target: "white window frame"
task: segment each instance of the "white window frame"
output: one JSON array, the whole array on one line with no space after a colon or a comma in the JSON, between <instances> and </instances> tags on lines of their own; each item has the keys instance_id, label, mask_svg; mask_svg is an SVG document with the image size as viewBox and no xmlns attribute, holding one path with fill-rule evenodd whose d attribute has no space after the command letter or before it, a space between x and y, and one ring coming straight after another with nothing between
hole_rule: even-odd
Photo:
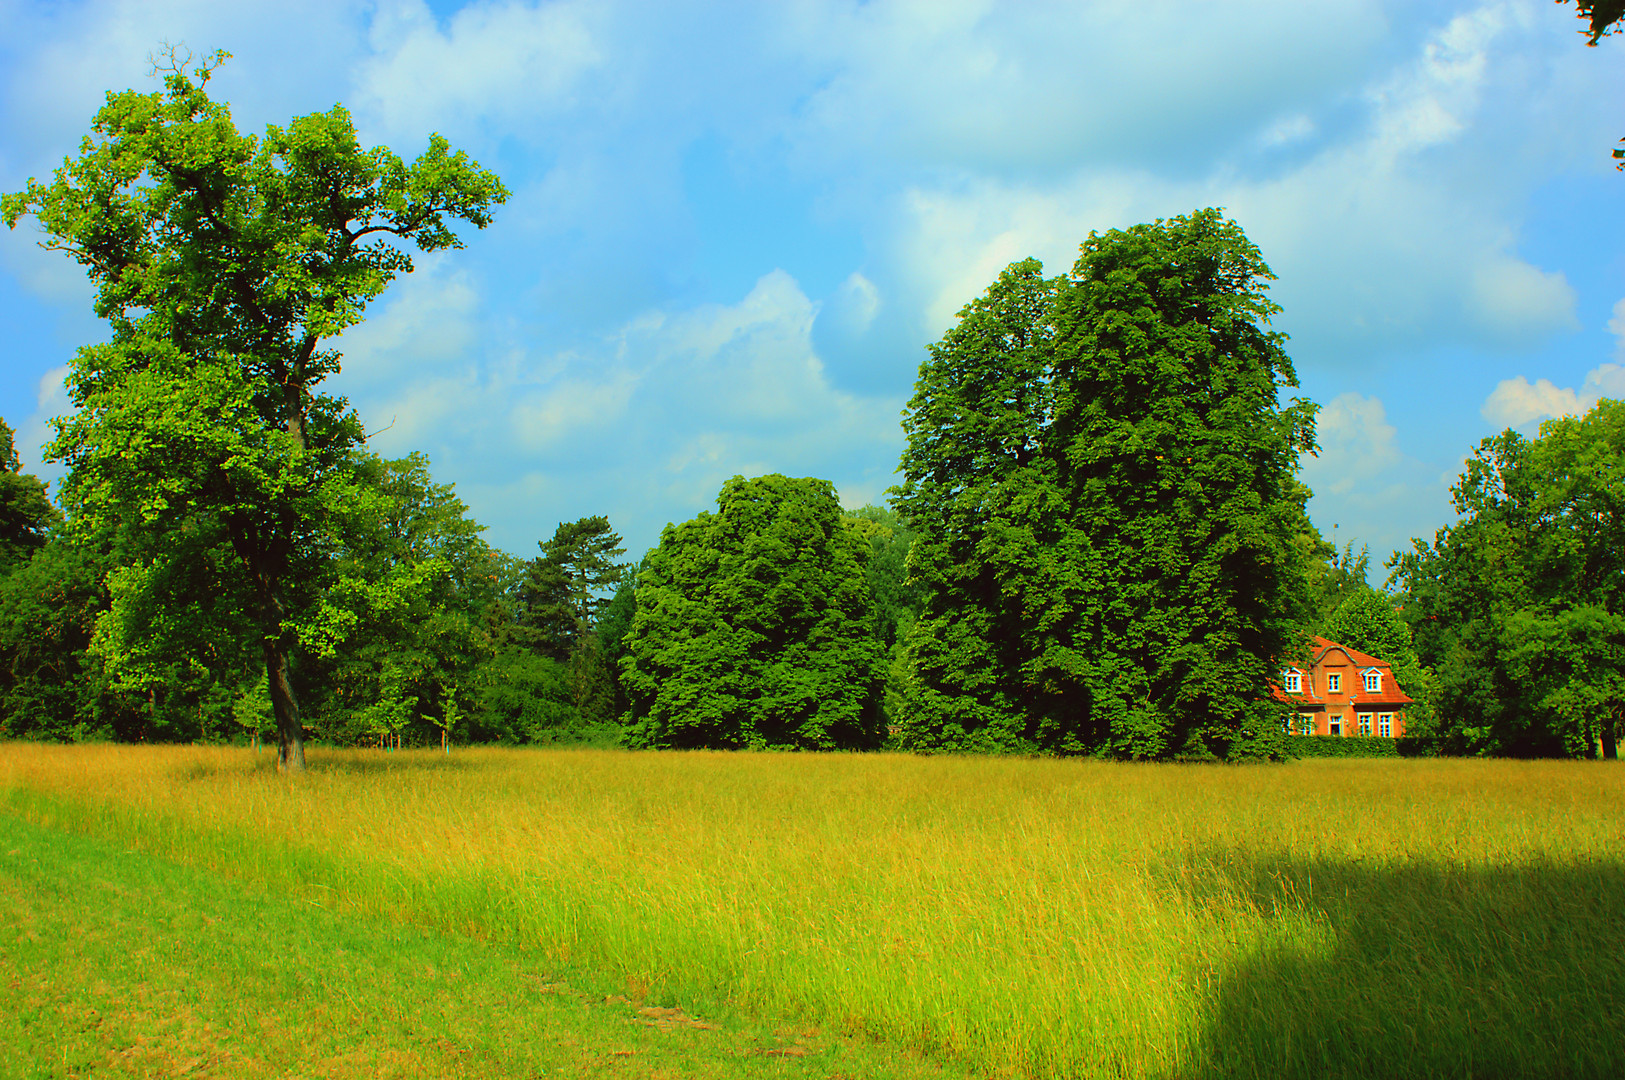
<instances>
[{"instance_id":1,"label":"white window frame","mask_svg":"<svg viewBox=\"0 0 1625 1080\"><path fill-rule=\"evenodd\" d=\"M1361 713L1357 715L1358 731L1361 736L1369 736L1371 733L1372 713Z\"/></svg>"},{"instance_id":2,"label":"white window frame","mask_svg":"<svg viewBox=\"0 0 1625 1080\"><path fill-rule=\"evenodd\" d=\"M1303 713L1300 719L1300 731L1302 735L1309 736L1317 735L1317 727L1313 713Z\"/></svg>"},{"instance_id":3,"label":"white window frame","mask_svg":"<svg viewBox=\"0 0 1625 1080\"><path fill-rule=\"evenodd\" d=\"M1283 674L1283 688L1286 693L1302 694L1302 673L1296 669L1287 669Z\"/></svg>"},{"instance_id":4,"label":"white window frame","mask_svg":"<svg viewBox=\"0 0 1625 1080\"><path fill-rule=\"evenodd\" d=\"M1343 734L1343 728L1344 714L1328 714L1328 735L1341 737Z\"/></svg>"},{"instance_id":5,"label":"white window frame","mask_svg":"<svg viewBox=\"0 0 1625 1080\"><path fill-rule=\"evenodd\" d=\"M1381 736L1387 738L1393 737L1392 733L1393 727L1393 713L1384 713L1377 716L1378 727L1378 731Z\"/></svg>"},{"instance_id":6,"label":"white window frame","mask_svg":"<svg viewBox=\"0 0 1625 1080\"><path fill-rule=\"evenodd\" d=\"M1382 689L1381 682L1382 678L1381 671L1374 669L1370 669L1363 673L1365 690L1368 693L1380 693Z\"/></svg>"},{"instance_id":7,"label":"white window frame","mask_svg":"<svg viewBox=\"0 0 1625 1080\"><path fill-rule=\"evenodd\" d=\"M1328 693L1336 693L1340 692L1340 681L1341 677L1340 673L1328 673L1326 676Z\"/></svg>"}]
</instances>

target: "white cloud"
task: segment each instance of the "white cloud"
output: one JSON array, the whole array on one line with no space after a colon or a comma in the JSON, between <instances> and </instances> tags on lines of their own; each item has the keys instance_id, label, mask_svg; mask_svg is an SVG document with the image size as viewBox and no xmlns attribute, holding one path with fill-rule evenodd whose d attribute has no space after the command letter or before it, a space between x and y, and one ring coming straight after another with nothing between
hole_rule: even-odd
<instances>
[{"instance_id":1,"label":"white cloud","mask_svg":"<svg viewBox=\"0 0 1625 1080\"><path fill-rule=\"evenodd\" d=\"M1558 387L1548 379L1539 378L1532 385L1524 375L1501 381L1488 397L1481 410L1486 419L1499 426L1526 428L1543 419L1578 416L1590 410L1602 398L1625 399L1625 367L1610 363L1591 370L1579 389ZM1616 320L1620 308L1616 305Z\"/></svg>"},{"instance_id":2,"label":"white cloud","mask_svg":"<svg viewBox=\"0 0 1625 1080\"><path fill-rule=\"evenodd\" d=\"M509 134L539 114L556 113L575 104L574 92L582 75L604 61L601 47L589 25L590 6L568 2L540 3L473 3L457 12L443 31L423 0L395 0L380 5L372 21L371 43L376 55L357 66L355 97L361 113L392 137L420 138L426 130L465 135L473 126L486 126Z\"/></svg>"},{"instance_id":3,"label":"white cloud","mask_svg":"<svg viewBox=\"0 0 1625 1080\"><path fill-rule=\"evenodd\" d=\"M1311 117L1303 113L1298 113L1276 119L1263 130L1258 137L1259 144L1265 147L1276 147L1286 145L1307 138L1315 133L1317 126Z\"/></svg>"},{"instance_id":4,"label":"white cloud","mask_svg":"<svg viewBox=\"0 0 1625 1080\"><path fill-rule=\"evenodd\" d=\"M1488 52L1498 37L1513 23L1526 21L1527 11L1498 1L1457 16L1424 44L1420 58L1398 71L1390 80L1368 92L1376 107L1376 146L1386 157L1412 153L1453 139L1466 129L1478 109L1489 66Z\"/></svg>"},{"instance_id":5,"label":"white cloud","mask_svg":"<svg viewBox=\"0 0 1625 1080\"><path fill-rule=\"evenodd\" d=\"M841 285L827 303L826 309L819 314L828 315L842 334L852 337L861 336L870 328L881 306L881 300L878 288L872 281L860 272L853 272Z\"/></svg>"},{"instance_id":6,"label":"white cloud","mask_svg":"<svg viewBox=\"0 0 1625 1080\"><path fill-rule=\"evenodd\" d=\"M1401 450L1401 433L1389 419L1381 398L1345 391L1321 409L1317 422L1319 457L1302 459L1301 474L1313 493L1309 506L1310 514L1324 535L1340 544L1351 541L1369 546L1372 557L1372 580L1380 584L1385 572L1380 568L1390 552L1408 547L1411 536L1429 536L1449 512L1448 487L1455 475L1437 476L1438 467L1412 458Z\"/></svg>"},{"instance_id":7,"label":"white cloud","mask_svg":"<svg viewBox=\"0 0 1625 1080\"><path fill-rule=\"evenodd\" d=\"M369 427L380 429L371 445L385 454L427 448L440 477L453 480L477 519L491 526L491 540L514 551L529 548L540 519L569 520L589 513L609 513L632 545L652 544L665 521L685 519L708 507L727 476L775 471L823 476L848 489L878 492L890 483L900 444L900 397L862 397L832 388L810 336L818 308L786 272L769 272L737 303L644 313L589 347L537 357L522 350L489 355L451 345L469 340L457 323L475 318L479 303L458 275L435 270L417 292L405 292L343 343L351 359L343 379ZM423 330L442 324L439 338Z\"/></svg>"},{"instance_id":8,"label":"white cloud","mask_svg":"<svg viewBox=\"0 0 1625 1080\"><path fill-rule=\"evenodd\" d=\"M1380 399L1346 391L1321 409L1317 418L1317 438L1320 448L1319 456L1304 460L1303 473L1312 488L1345 495L1357 486L1367 486L1372 477L1399 463L1402 457L1396 443L1397 429L1387 421L1385 408Z\"/></svg>"},{"instance_id":9,"label":"white cloud","mask_svg":"<svg viewBox=\"0 0 1625 1080\"><path fill-rule=\"evenodd\" d=\"M1579 324L1575 316L1576 294L1563 273L1544 271L1518 259L1502 255L1477 268L1472 275L1470 308L1486 329L1512 335L1525 335L1532 329L1548 330L1577 329Z\"/></svg>"},{"instance_id":10,"label":"white cloud","mask_svg":"<svg viewBox=\"0 0 1625 1080\"><path fill-rule=\"evenodd\" d=\"M1086 233L1220 205L1242 224L1280 278L1273 290L1300 361L1365 359L1374 351L1452 340L1504 351L1576 328L1574 291L1563 272L1534 266L1518 254L1516 220L1500 187L1506 172L1496 134L1477 127L1485 88L1511 75L1505 40L1524 28L1523 8L1494 3L1454 19L1423 42L1416 57L1375 79L1360 101L1368 122L1318 134L1304 152L1258 169L1219 162L1204 175L1182 177L1173 171L1083 164L1054 179L1030 172L1020 179L962 173L914 184L892 206L894 271L924 315L921 330L929 338L941 333L961 306L984 289L1009 260L1036 254L1052 274L1068 269ZM1287 114L1264 137L1286 139L1314 121ZM1442 168L1437 149L1447 141L1455 164Z\"/></svg>"},{"instance_id":11,"label":"white cloud","mask_svg":"<svg viewBox=\"0 0 1625 1080\"><path fill-rule=\"evenodd\" d=\"M66 415L73 410L65 382L70 369L65 365L51 370L39 379L37 394L37 407L34 413L17 428L15 442L19 456L25 469L49 483L60 480L67 472L61 465L43 462L42 450L56 435L48 422L53 418Z\"/></svg>"},{"instance_id":12,"label":"white cloud","mask_svg":"<svg viewBox=\"0 0 1625 1080\"><path fill-rule=\"evenodd\" d=\"M998 172L1009 169L1066 167L1082 160L1130 162L1209 155L1231 137L1256 131L1285 109L1320 97L1362 67L1385 29L1381 5L1367 0L1320 0L1310 19L1293 0L1258 0L1220 5L1183 4L1168 0L1110 0L1082 5L1061 0L1004 5L978 0L882 1L858 5L805 5L785 33L803 54L819 59L831 73L802 109L799 136L842 158L882 158Z\"/></svg>"},{"instance_id":13,"label":"white cloud","mask_svg":"<svg viewBox=\"0 0 1625 1080\"><path fill-rule=\"evenodd\" d=\"M444 255L419 256L415 272L396 281L388 298L363 322L350 328L334 342L343 355L343 375L348 386L386 381L398 383L425 368L431 369L467 358L476 340L480 297L471 273Z\"/></svg>"}]
</instances>

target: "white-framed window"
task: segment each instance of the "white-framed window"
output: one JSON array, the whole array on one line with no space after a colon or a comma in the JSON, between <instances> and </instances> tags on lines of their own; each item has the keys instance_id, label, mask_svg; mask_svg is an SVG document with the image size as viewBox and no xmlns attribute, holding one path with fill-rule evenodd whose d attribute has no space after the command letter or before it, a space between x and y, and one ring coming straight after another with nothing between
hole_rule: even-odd
<instances>
[{"instance_id":1,"label":"white-framed window","mask_svg":"<svg viewBox=\"0 0 1625 1080\"><path fill-rule=\"evenodd\" d=\"M1378 732L1381 737L1392 737L1393 719L1393 714L1385 713L1378 715L1377 719L1378 723Z\"/></svg>"},{"instance_id":2,"label":"white-framed window","mask_svg":"<svg viewBox=\"0 0 1625 1080\"><path fill-rule=\"evenodd\" d=\"M1294 669L1288 669L1283 674L1283 687L1286 693L1302 693L1302 673Z\"/></svg>"},{"instance_id":3,"label":"white-framed window","mask_svg":"<svg viewBox=\"0 0 1625 1080\"><path fill-rule=\"evenodd\" d=\"M1316 735L1316 727L1314 718L1312 714L1304 714L1300 716L1299 724L1300 734L1307 736Z\"/></svg>"},{"instance_id":4,"label":"white-framed window","mask_svg":"<svg viewBox=\"0 0 1625 1080\"><path fill-rule=\"evenodd\" d=\"M1327 688L1328 693L1336 693L1340 692L1340 687L1341 675L1338 673L1330 673L1326 674Z\"/></svg>"},{"instance_id":5,"label":"white-framed window","mask_svg":"<svg viewBox=\"0 0 1625 1080\"><path fill-rule=\"evenodd\" d=\"M1361 736L1369 736L1371 733L1371 728L1372 714L1366 713L1361 713L1357 715L1358 731Z\"/></svg>"},{"instance_id":6,"label":"white-framed window","mask_svg":"<svg viewBox=\"0 0 1625 1080\"><path fill-rule=\"evenodd\" d=\"M1328 717L1328 734L1332 736L1342 736L1343 715L1339 714L1333 714Z\"/></svg>"},{"instance_id":7,"label":"white-framed window","mask_svg":"<svg viewBox=\"0 0 1625 1080\"><path fill-rule=\"evenodd\" d=\"M1367 693L1378 693L1382 691L1381 680L1381 672L1375 669L1369 669L1364 674L1364 688Z\"/></svg>"}]
</instances>

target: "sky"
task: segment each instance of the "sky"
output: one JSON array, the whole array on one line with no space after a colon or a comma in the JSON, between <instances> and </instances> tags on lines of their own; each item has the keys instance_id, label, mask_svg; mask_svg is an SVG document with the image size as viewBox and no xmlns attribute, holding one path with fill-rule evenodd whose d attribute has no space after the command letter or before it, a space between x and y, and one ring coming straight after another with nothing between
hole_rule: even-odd
<instances>
[{"instance_id":1,"label":"sky","mask_svg":"<svg viewBox=\"0 0 1625 1080\"><path fill-rule=\"evenodd\" d=\"M163 42L234 54L209 84L246 132L343 103L363 140L415 158L436 131L501 176L513 195L487 230L463 229L464 248L422 256L339 342L345 369L327 385L355 405L380 455L424 451L500 548L526 556L563 521L605 513L637 558L665 526L709 509L727 477L775 472L832 480L849 508L880 500L899 479L900 420L926 349L1010 261L1037 255L1051 274L1069 269L1088 233L1220 206L1241 225L1277 275L1272 291L1304 396L1320 404L1319 455L1303 463L1313 521L1338 543L1368 544L1374 565L1453 520L1449 489L1479 439L1625 395L1625 181L1609 154L1625 130L1625 37L1587 48L1571 9L1545 0L1228 0L741 2L458 0L0 0L0 191L48 177L77 146L107 90L156 89L147 57ZM0 416L17 429L25 466L50 480L61 468L39 460L51 419L69 409L61 382L76 348L104 339L83 274L26 220L0 238Z\"/></svg>"}]
</instances>

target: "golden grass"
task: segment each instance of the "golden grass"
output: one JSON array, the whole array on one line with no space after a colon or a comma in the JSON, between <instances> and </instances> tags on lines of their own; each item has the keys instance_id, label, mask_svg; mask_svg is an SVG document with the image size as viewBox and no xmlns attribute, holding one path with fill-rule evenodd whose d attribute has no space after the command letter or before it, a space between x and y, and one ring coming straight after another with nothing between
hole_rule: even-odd
<instances>
[{"instance_id":1,"label":"golden grass","mask_svg":"<svg viewBox=\"0 0 1625 1080\"><path fill-rule=\"evenodd\" d=\"M1401 1062L1443 1072L1600 1076L1616 1065L1621 1024L1595 994L1625 994L1625 959L1612 947L1625 907L1619 844L1625 833L1625 773L1610 763L1324 760L1269 767L1123 765L1080 761L893 756L467 750L454 754L315 750L307 777L279 778L265 757L227 748L0 746L0 791L10 812L259 881L337 910L404 920L532 947L553 960L608 970L651 998L721 997L766 1014L793 1016L952 1055L998 1073L1037 1076L1382 1075Z\"/></svg>"}]
</instances>

